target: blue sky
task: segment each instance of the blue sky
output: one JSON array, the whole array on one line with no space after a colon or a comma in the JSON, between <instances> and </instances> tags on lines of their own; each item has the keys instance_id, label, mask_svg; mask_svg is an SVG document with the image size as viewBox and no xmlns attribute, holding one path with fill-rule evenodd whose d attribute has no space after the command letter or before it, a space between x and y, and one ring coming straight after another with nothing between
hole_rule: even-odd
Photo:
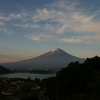
<instances>
[{"instance_id":1,"label":"blue sky","mask_svg":"<svg viewBox=\"0 0 100 100\"><path fill-rule=\"evenodd\" d=\"M82 58L93 57L96 55L100 56L100 0L0 0L0 62L11 62L24 59L35 57L55 48L60 48L67 52L68 53Z\"/></svg>"}]
</instances>

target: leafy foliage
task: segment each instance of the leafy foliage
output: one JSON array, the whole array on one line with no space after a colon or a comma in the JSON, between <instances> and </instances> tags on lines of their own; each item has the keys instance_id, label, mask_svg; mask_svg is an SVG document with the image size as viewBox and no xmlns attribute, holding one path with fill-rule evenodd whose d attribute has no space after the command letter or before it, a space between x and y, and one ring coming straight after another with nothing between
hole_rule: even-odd
<instances>
[{"instance_id":1,"label":"leafy foliage","mask_svg":"<svg viewBox=\"0 0 100 100\"><path fill-rule=\"evenodd\" d=\"M51 99L49 100L56 100L56 78L55 77L51 77L51 78L41 80L46 84L46 90L47 88L45 95Z\"/></svg>"},{"instance_id":2,"label":"leafy foliage","mask_svg":"<svg viewBox=\"0 0 100 100\"><path fill-rule=\"evenodd\" d=\"M47 87L47 92L54 94L55 94L55 98L59 98L56 100L64 100L69 97L71 96L69 95L75 94L79 96L81 96L78 94L82 94L83 95L85 99L89 97L89 95L91 99L91 94L93 98L97 97L98 96L99 98L100 84L100 57L94 56L96 57L91 58L87 58L85 62L81 64L78 62L71 62L66 68L62 68L61 70L57 72L57 74L55 78L51 78L50 80L50 78L44 81L46 83ZM51 98L53 95L48 96ZM84 92L86 95L88 96L84 96Z\"/></svg>"}]
</instances>

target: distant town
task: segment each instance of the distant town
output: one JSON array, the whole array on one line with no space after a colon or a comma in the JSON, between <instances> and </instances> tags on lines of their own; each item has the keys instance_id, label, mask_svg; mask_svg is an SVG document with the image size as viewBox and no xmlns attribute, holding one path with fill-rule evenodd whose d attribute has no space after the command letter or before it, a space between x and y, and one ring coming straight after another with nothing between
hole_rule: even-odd
<instances>
[{"instance_id":1,"label":"distant town","mask_svg":"<svg viewBox=\"0 0 100 100\"><path fill-rule=\"evenodd\" d=\"M10 69L11 72L18 73L28 73L41 74L55 74L58 70L57 69L53 70L47 69Z\"/></svg>"},{"instance_id":2,"label":"distant town","mask_svg":"<svg viewBox=\"0 0 100 100\"><path fill-rule=\"evenodd\" d=\"M36 80L31 80L29 76L27 79L17 78L9 78L3 77L1 78L0 79L0 100L34 100L32 99L37 100L48 100L50 99L43 94L45 92L46 88L44 83L42 82L40 82L40 80L36 78L34 79Z\"/></svg>"}]
</instances>

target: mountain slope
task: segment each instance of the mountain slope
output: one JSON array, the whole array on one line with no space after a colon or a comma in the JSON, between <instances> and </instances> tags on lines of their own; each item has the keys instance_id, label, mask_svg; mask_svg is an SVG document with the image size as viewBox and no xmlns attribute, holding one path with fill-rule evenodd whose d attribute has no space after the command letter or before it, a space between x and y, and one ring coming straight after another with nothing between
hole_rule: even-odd
<instances>
[{"instance_id":1,"label":"mountain slope","mask_svg":"<svg viewBox=\"0 0 100 100\"><path fill-rule=\"evenodd\" d=\"M64 67L65 67L71 62L80 61L78 62L82 62L85 60L71 55L62 50L58 48L57 49L53 49L53 50L39 56L31 59L20 61L11 63L7 63L3 64L2 65L6 67L8 66L8 68L22 69L25 68L23 69L27 68L40 69L58 69Z\"/></svg>"},{"instance_id":2,"label":"mountain slope","mask_svg":"<svg viewBox=\"0 0 100 100\"><path fill-rule=\"evenodd\" d=\"M10 73L12 72L8 69L7 69L0 65L0 74L5 74Z\"/></svg>"}]
</instances>

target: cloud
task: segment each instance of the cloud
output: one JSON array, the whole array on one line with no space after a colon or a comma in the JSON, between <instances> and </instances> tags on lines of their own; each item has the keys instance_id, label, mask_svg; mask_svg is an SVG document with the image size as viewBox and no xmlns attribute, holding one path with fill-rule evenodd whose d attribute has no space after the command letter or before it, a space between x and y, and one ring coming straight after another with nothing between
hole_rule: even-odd
<instances>
[{"instance_id":1,"label":"cloud","mask_svg":"<svg viewBox=\"0 0 100 100\"><path fill-rule=\"evenodd\" d=\"M93 13L89 15L86 11L85 13L84 10L79 10L76 8L74 7L79 3L72 3L63 7L62 5L66 5L65 4L63 1L61 7L59 7L59 10L51 8L47 8L41 9L36 10L35 15L33 17L33 21L38 22L44 21L52 24L50 25L53 25L53 23L58 23L55 25L59 25L58 30L56 26L55 29L57 29L56 33L61 34L65 33L67 29L69 30L70 28L70 31L81 32L92 32L96 33L94 32L99 33L100 31L100 22L95 21L94 18L94 17L98 15L98 13L100 14L99 12L97 13L93 12ZM71 8L74 8L72 9L67 9L67 6L68 8L71 4ZM66 8L64 11L60 9L65 8ZM59 5L58 3L57 7Z\"/></svg>"},{"instance_id":2,"label":"cloud","mask_svg":"<svg viewBox=\"0 0 100 100\"><path fill-rule=\"evenodd\" d=\"M99 19L95 19L100 13L99 11L95 11L87 13L83 8L81 9L77 9L76 6L80 4L77 2L70 2L66 1L62 2L63 1L59 1L55 3L51 5L50 4L48 8L38 9L35 11L35 15L33 15L32 20L37 23L41 23L42 21L46 23L45 25L44 23L40 30L43 31L44 31L44 36L40 35L41 33L40 31L39 35L33 35L30 39L38 41L39 41L43 40L41 38L45 39L47 38L43 38L48 31L48 34L55 34L57 39L55 39L61 42L76 43L92 43L92 40L96 41L99 40L98 35L100 32L100 22L96 21ZM62 36L60 37L64 37L64 38L59 38L56 34L60 34ZM72 35L70 38L68 33L72 33ZM80 34L80 36L78 37L76 36ZM67 38L66 39L65 36L66 34ZM95 38L94 36L95 34Z\"/></svg>"},{"instance_id":3,"label":"cloud","mask_svg":"<svg viewBox=\"0 0 100 100\"><path fill-rule=\"evenodd\" d=\"M48 41L52 38L54 37L52 35L48 35L47 33L47 35L42 33L40 34L34 34L26 35L27 39L33 40L36 41Z\"/></svg>"},{"instance_id":4,"label":"cloud","mask_svg":"<svg viewBox=\"0 0 100 100\"><path fill-rule=\"evenodd\" d=\"M2 26L7 25L3 22L0 22L0 26Z\"/></svg>"},{"instance_id":5,"label":"cloud","mask_svg":"<svg viewBox=\"0 0 100 100\"><path fill-rule=\"evenodd\" d=\"M99 42L100 40L100 35L99 34L95 34L91 36L89 35L82 37L84 40L88 40L92 42L91 43L95 41Z\"/></svg>"},{"instance_id":6,"label":"cloud","mask_svg":"<svg viewBox=\"0 0 100 100\"><path fill-rule=\"evenodd\" d=\"M41 27L37 24L31 24L25 23L27 24L16 24L14 25L18 27L29 28L37 28Z\"/></svg>"},{"instance_id":7,"label":"cloud","mask_svg":"<svg viewBox=\"0 0 100 100\"><path fill-rule=\"evenodd\" d=\"M98 40L99 42L98 35L99 33L100 35L100 19L99 21L100 14L100 10L96 11L89 12L89 9L87 13L86 10L86 9L80 7L80 3L75 0L54 0L57 1L52 4L42 6L40 10L40 8L30 9L21 9L21 10L18 14L17 12L8 14L0 14L0 18L1 22L0 21L0 26L8 25L9 26L8 22L12 22L12 26L16 28L24 28L27 33L28 33L28 27L30 30L30 34L27 35L26 36L27 39L35 40L36 41L40 41L55 40L56 37L56 41L72 43L85 43L92 40L96 41ZM4 27L2 28L0 28L0 30L6 33L7 34L12 34L12 31ZM34 31L35 31L32 35L31 33ZM80 36L78 37L76 36L80 34ZM59 39L60 35L62 37ZM68 34L71 33L72 35ZM77 7L78 5L78 9ZM33 30L34 28L35 30ZM87 36L87 40L86 38ZM91 10L91 7L90 8ZM37 33L39 34L36 34ZM84 42L85 41L87 42Z\"/></svg>"},{"instance_id":8,"label":"cloud","mask_svg":"<svg viewBox=\"0 0 100 100\"><path fill-rule=\"evenodd\" d=\"M77 13L73 13L72 18L72 19L74 23L72 24L72 28L70 28L74 31L79 32L86 32L99 33L100 31L100 22L95 21L94 18L96 15L94 14L95 15L90 15L82 14L79 12Z\"/></svg>"},{"instance_id":9,"label":"cloud","mask_svg":"<svg viewBox=\"0 0 100 100\"><path fill-rule=\"evenodd\" d=\"M7 17L3 15L0 15L0 20L3 21L7 21L11 19L10 17Z\"/></svg>"},{"instance_id":10,"label":"cloud","mask_svg":"<svg viewBox=\"0 0 100 100\"><path fill-rule=\"evenodd\" d=\"M74 36L70 38L66 37L62 38L58 38L59 43L60 42L69 43L86 43L91 44L92 42L92 44L96 42L99 42L100 40L100 35L97 34L89 35L90 34L86 35L80 36L82 35L78 36Z\"/></svg>"},{"instance_id":11,"label":"cloud","mask_svg":"<svg viewBox=\"0 0 100 100\"><path fill-rule=\"evenodd\" d=\"M22 16L19 14L10 14L9 17L9 19L22 19Z\"/></svg>"},{"instance_id":12,"label":"cloud","mask_svg":"<svg viewBox=\"0 0 100 100\"><path fill-rule=\"evenodd\" d=\"M57 33L60 34L64 33L65 29L68 27L67 24L65 24L57 30Z\"/></svg>"},{"instance_id":13,"label":"cloud","mask_svg":"<svg viewBox=\"0 0 100 100\"><path fill-rule=\"evenodd\" d=\"M45 8L41 10L40 9L36 10L35 15L33 17L33 21L37 22L41 21L45 20L44 21L52 19L55 17L55 10L48 10Z\"/></svg>"},{"instance_id":14,"label":"cloud","mask_svg":"<svg viewBox=\"0 0 100 100\"><path fill-rule=\"evenodd\" d=\"M0 31L4 32L5 34L10 35L14 33L13 31L6 28L0 28Z\"/></svg>"},{"instance_id":15,"label":"cloud","mask_svg":"<svg viewBox=\"0 0 100 100\"><path fill-rule=\"evenodd\" d=\"M47 31L46 32L46 33L51 34L53 34L57 32L57 26L50 24L46 24L43 26L41 26L41 30Z\"/></svg>"},{"instance_id":16,"label":"cloud","mask_svg":"<svg viewBox=\"0 0 100 100\"><path fill-rule=\"evenodd\" d=\"M59 42L63 42L72 43L81 43L82 42L81 39L75 38L61 38L60 37Z\"/></svg>"},{"instance_id":17,"label":"cloud","mask_svg":"<svg viewBox=\"0 0 100 100\"><path fill-rule=\"evenodd\" d=\"M74 10L76 5L80 4L80 3L76 1L78 0L64 0L60 1L62 0L57 0L56 2L50 5L49 6L53 8L56 8L60 10L64 10L69 11Z\"/></svg>"},{"instance_id":18,"label":"cloud","mask_svg":"<svg viewBox=\"0 0 100 100\"><path fill-rule=\"evenodd\" d=\"M16 19L22 19L21 15L19 14L0 14L0 20L3 21L8 21Z\"/></svg>"},{"instance_id":19,"label":"cloud","mask_svg":"<svg viewBox=\"0 0 100 100\"><path fill-rule=\"evenodd\" d=\"M40 35L36 35L32 34L34 35L26 35L27 39L33 40L36 41L41 41L41 36Z\"/></svg>"}]
</instances>

